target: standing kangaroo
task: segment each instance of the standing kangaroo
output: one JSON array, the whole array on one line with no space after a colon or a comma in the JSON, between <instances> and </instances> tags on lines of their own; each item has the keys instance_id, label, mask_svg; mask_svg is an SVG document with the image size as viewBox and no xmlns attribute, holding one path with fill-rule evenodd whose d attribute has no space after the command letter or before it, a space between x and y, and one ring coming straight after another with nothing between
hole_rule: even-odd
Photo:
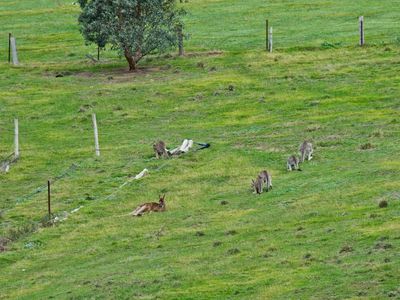
<instances>
[{"instance_id":1,"label":"standing kangaroo","mask_svg":"<svg viewBox=\"0 0 400 300\"><path fill-rule=\"evenodd\" d=\"M155 212L162 212L166 210L165 199L165 194L161 197L160 195L159 197L159 201L158 203L154 202L146 203L140 205L129 215L134 216L141 216L145 213L154 211Z\"/></svg>"},{"instance_id":2,"label":"standing kangaroo","mask_svg":"<svg viewBox=\"0 0 400 300\"><path fill-rule=\"evenodd\" d=\"M157 159L159 159L161 157L169 157L168 151L167 151L165 142L161 141L156 142L158 143L153 144L153 148Z\"/></svg>"},{"instance_id":3,"label":"standing kangaroo","mask_svg":"<svg viewBox=\"0 0 400 300\"><path fill-rule=\"evenodd\" d=\"M265 170L264 170L260 172L256 179L257 180L252 180L252 186L257 194L261 194L263 190L263 185L265 182L266 186L266 190L267 192L272 189L272 178L269 172Z\"/></svg>"},{"instance_id":4,"label":"standing kangaroo","mask_svg":"<svg viewBox=\"0 0 400 300\"><path fill-rule=\"evenodd\" d=\"M301 157L300 162L304 162L304 161L306 158L309 162L312 158L313 150L313 146L311 142L305 141L301 144L300 149Z\"/></svg>"}]
</instances>

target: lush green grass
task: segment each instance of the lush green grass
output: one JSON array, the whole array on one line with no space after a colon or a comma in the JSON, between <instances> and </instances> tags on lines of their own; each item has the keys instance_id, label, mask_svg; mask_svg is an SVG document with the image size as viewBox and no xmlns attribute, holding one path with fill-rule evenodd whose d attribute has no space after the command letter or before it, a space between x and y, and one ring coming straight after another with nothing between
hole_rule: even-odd
<instances>
[{"instance_id":1,"label":"lush green grass","mask_svg":"<svg viewBox=\"0 0 400 300\"><path fill-rule=\"evenodd\" d=\"M0 299L88 298L135 299L327 299L400 297L399 223L400 177L399 169L400 47L396 41L398 8L393 1L362 1L313 1L312 5L302 1L190 1L187 30L193 35L187 46L188 53L198 53L182 58L151 57L142 64L143 69L137 74L127 74L125 62L106 51L102 64L94 65L83 57L96 49L84 45L76 24L78 8L69 1L32 1L2 1L0 5L0 37L12 31L17 37L22 65L14 68L5 63L0 64L0 157L12 152L13 117L19 117L21 136L21 158L8 174L0 174L0 236L10 236L11 230L42 219L47 209L45 192L24 198L75 163L79 167L53 184L53 211L58 214L84 206L59 225L29 233L8 245L8 251L0 253ZM152 158L152 142L164 139L170 147L180 144L184 137L212 143L212 148L173 159L158 161ZM285 162L304 139L314 140L315 158L302 166L303 172L286 172ZM125 215L142 202L155 201L160 193L167 193L167 212L134 219ZM258 197L250 192L250 180L265 167L273 173L274 190ZM264 53L264 21L267 16L276 28L276 53ZM357 48L357 17L360 13L366 15L369 47ZM102 158L94 158L91 112L97 112ZM118 188L133 174L147 167L151 176ZM342 44L336 49L323 49L323 41ZM386 209L377 208L382 198L390 203ZM213 49L224 51L219 55L207 55ZM54 78L58 72L68 72L69 76ZM361 150L366 143L372 143L372 149ZM0 51L6 53L5 38ZM89 109L79 112L87 104Z\"/></svg>"}]
</instances>

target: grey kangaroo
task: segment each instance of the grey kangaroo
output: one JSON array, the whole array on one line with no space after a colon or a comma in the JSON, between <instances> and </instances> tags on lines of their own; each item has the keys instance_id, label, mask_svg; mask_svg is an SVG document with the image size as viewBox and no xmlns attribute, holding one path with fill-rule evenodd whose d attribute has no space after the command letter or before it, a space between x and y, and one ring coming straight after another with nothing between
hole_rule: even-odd
<instances>
[{"instance_id":1,"label":"grey kangaroo","mask_svg":"<svg viewBox=\"0 0 400 300\"><path fill-rule=\"evenodd\" d=\"M301 171L300 167L299 166L300 161L299 160L297 156L293 155L289 157L287 161L287 167L288 171L296 170Z\"/></svg>"},{"instance_id":2,"label":"grey kangaroo","mask_svg":"<svg viewBox=\"0 0 400 300\"><path fill-rule=\"evenodd\" d=\"M257 194L261 194L263 191L263 184L265 183L267 192L272 189L272 178L270 173L267 172L269 171L264 170L260 172L256 179L257 180L252 180L252 186Z\"/></svg>"},{"instance_id":3,"label":"grey kangaroo","mask_svg":"<svg viewBox=\"0 0 400 300\"><path fill-rule=\"evenodd\" d=\"M306 158L309 162L312 158L313 150L313 146L311 142L305 141L301 144L300 148L300 152L301 156L300 162L304 162L304 161Z\"/></svg>"},{"instance_id":4,"label":"grey kangaroo","mask_svg":"<svg viewBox=\"0 0 400 300\"><path fill-rule=\"evenodd\" d=\"M159 159L161 157L169 157L168 151L167 151L165 142L161 141L159 141L153 145L153 148L157 159Z\"/></svg>"}]
</instances>

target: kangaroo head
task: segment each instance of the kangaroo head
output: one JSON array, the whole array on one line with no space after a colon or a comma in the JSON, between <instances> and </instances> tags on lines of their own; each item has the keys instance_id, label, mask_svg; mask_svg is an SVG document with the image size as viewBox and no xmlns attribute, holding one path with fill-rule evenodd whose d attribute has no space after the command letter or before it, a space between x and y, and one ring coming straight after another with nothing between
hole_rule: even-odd
<instances>
[{"instance_id":1,"label":"kangaroo head","mask_svg":"<svg viewBox=\"0 0 400 300\"><path fill-rule=\"evenodd\" d=\"M165 204L165 193L161 198L161 195L159 195L159 202L160 206L164 206Z\"/></svg>"},{"instance_id":2,"label":"kangaroo head","mask_svg":"<svg viewBox=\"0 0 400 300\"><path fill-rule=\"evenodd\" d=\"M256 193L260 194L262 191L262 179L259 175L256 180L252 179L252 185L251 183L252 188L256 191Z\"/></svg>"}]
</instances>

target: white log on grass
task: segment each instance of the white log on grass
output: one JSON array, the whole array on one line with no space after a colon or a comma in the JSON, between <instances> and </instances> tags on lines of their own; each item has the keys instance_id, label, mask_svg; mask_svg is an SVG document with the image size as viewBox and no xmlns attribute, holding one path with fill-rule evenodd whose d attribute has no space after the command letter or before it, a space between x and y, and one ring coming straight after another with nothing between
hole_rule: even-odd
<instances>
[{"instance_id":1,"label":"white log on grass","mask_svg":"<svg viewBox=\"0 0 400 300\"><path fill-rule=\"evenodd\" d=\"M192 148L194 143L193 140L191 140L185 139L180 146L168 152L172 155L176 155L179 154L186 153Z\"/></svg>"},{"instance_id":2,"label":"white log on grass","mask_svg":"<svg viewBox=\"0 0 400 300\"><path fill-rule=\"evenodd\" d=\"M145 169L135 176L134 179L137 180L142 178L148 175L149 172L148 169L145 168Z\"/></svg>"}]
</instances>

